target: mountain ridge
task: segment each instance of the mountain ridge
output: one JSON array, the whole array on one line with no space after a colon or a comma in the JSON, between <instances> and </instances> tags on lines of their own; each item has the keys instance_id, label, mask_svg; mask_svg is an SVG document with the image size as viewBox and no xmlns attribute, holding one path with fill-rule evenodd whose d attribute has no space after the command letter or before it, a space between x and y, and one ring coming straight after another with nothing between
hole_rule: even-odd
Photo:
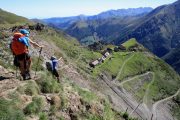
<instances>
[{"instance_id":1,"label":"mountain ridge","mask_svg":"<svg viewBox=\"0 0 180 120\"><path fill-rule=\"evenodd\" d=\"M136 39L131 39L119 46L109 45L104 45L102 49L93 51L86 47L80 45L77 39L71 37L62 31L53 29L46 26L39 30L34 29L30 31L30 38L32 34L33 40L45 46L42 51L38 67L37 66L38 61L39 51L37 48L31 48L33 61L32 68L32 80L28 81L22 81L16 76L12 61L14 57L10 54L11 50L7 47L12 38L12 28L17 24L5 25L1 30L8 36L0 38L0 45L2 46L0 49L0 96L3 96L0 99L0 118L17 119L21 120L28 119L62 119L73 120L71 119L108 120L141 119L150 119L152 115L152 111L151 108L155 105L155 112L158 113L153 119L163 120L167 118L171 119L180 113L178 113L178 95L175 96L179 88L180 80L180 76L167 64L159 58L151 53L139 43L138 43ZM63 59L60 63L60 69L59 69L61 80L59 84L51 75L51 73L46 70L45 65L46 60L49 60L52 55L59 57L63 57ZM95 60L103 60L92 69L88 64ZM105 59L104 50L106 53L106 49L112 51ZM158 102L164 99L169 101L163 104ZM144 106L141 101L146 98L146 101ZM37 67L37 75L35 78L34 73ZM169 112L171 107L174 113ZM121 82L126 81L122 87ZM174 101L170 98L174 95ZM123 46L123 51L119 48Z\"/></svg>"},{"instance_id":2,"label":"mountain ridge","mask_svg":"<svg viewBox=\"0 0 180 120\"><path fill-rule=\"evenodd\" d=\"M141 15L149 12L153 9L149 7L141 7L139 8L134 8L124 9L110 10L100 13L96 15L89 16L83 15L68 17L57 17L45 19L42 19L42 21L48 24L53 25L53 26L58 28L65 29L73 23L74 23L78 21L85 20L89 20L104 19L108 18L119 17L132 16ZM66 25L63 25L64 24Z\"/></svg>"},{"instance_id":3,"label":"mountain ridge","mask_svg":"<svg viewBox=\"0 0 180 120\"><path fill-rule=\"evenodd\" d=\"M138 16L118 18L112 18L101 20L89 20L83 21L85 20L78 21L74 23L67 27L65 31L72 36L75 37L84 45L92 44L93 42L102 41L106 43L112 43L116 45L118 45L122 43L131 38L135 38L142 44L152 52L158 56L161 57L165 56L167 54L177 47L180 43L179 39L180 37L179 35L180 31L180 24L179 20L180 16L179 12L180 1L173 2L175 3L160 6L153 10L149 13L138 17ZM176 70L178 68L178 64L177 67L173 66Z\"/></svg>"}]
</instances>

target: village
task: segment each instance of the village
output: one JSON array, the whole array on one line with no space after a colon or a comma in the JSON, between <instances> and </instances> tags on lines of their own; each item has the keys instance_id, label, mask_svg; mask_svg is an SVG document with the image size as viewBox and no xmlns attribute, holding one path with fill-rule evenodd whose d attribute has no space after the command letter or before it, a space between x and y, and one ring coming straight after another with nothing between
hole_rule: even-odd
<instances>
[{"instance_id":1,"label":"village","mask_svg":"<svg viewBox=\"0 0 180 120\"><path fill-rule=\"evenodd\" d=\"M95 68L95 66L96 66L103 63L112 53L113 51L116 52L122 51L126 51L126 48L121 44L120 46L116 47L113 48L115 49L109 48L108 48L100 53L103 54L101 55L103 56L89 63L89 66L93 68Z\"/></svg>"}]
</instances>

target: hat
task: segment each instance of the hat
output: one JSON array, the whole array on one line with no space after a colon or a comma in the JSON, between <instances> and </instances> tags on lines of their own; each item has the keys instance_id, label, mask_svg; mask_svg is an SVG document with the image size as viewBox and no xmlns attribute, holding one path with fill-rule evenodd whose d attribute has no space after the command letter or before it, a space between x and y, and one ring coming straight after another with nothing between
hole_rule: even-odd
<instances>
[{"instance_id":1,"label":"hat","mask_svg":"<svg viewBox=\"0 0 180 120\"><path fill-rule=\"evenodd\" d=\"M19 29L20 33L25 34L23 35L29 36L29 31L28 31L25 29L20 29L20 31Z\"/></svg>"},{"instance_id":2,"label":"hat","mask_svg":"<svg viewBox=\"0 0 180 120\"><path fill-rule=\"evenodd\" d=\"M50 60L55 60L57 58L55 56L51 56Z\"/></svg>"}]
</instances>

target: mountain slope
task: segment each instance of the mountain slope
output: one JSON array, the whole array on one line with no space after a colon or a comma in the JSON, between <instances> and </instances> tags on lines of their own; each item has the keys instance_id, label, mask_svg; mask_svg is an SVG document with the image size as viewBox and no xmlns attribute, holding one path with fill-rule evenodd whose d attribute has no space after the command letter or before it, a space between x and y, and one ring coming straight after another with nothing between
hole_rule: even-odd
<instances>
[{"instance_id":1,"label":"mountain slope","mask_svg":"<svg viewBox=\"0 0 180 120\"><path fill-rule=\"evenodd\" d=\"M136 38L141 43L149 49L155 54L161 57L168 53L172 48L176 48L178 46L179 42L180 24L180 20L179 22L180 15L178 11L180 10L180 1L178 1L174 3L169 5L159 7L140 20L141 21L140 24L135 26L133 30L130 31L132 32L125 32L126 36L127 37L131 38L132 37ZM127 38L123 38L123 36L120 36L119 40L115 40L116 44L117 43L121 42L121 40L125 40Z\"/></svg>"},{"instance_id":2,"label":"mountain slope","mask_svg":"<svg viewBox=\"0 0 180 120\"><path fill-rule=\"evenodd\" d=\"M179 93L180 77L175 73L171 67L161 60L155 56L150 53L146 50L139 49L138 51L134 52L117 52L113 53L111 57L102 64L97 66L93 71L93 75L102 74L103 78L102 78L110 88L114 92L124 100L117 101L128 104L129 111L134 110L130 108L134 108L139 106L134 113L141 118L145 119L151 119L153 113L154 116L153 119L172 119L172 118L169 112L165 111L165 109L168 110L168 106L162 106L162 104L168 102L168 96L175 96ZM124 45L128 47L133 45L137 47L138 43L132 42L135 40L131 40L124 44ZM106 91L104 92L109 95L113 102L115 102L115 95ZM156 117L154 113L157 113ZM174 97L170 97L171 99Z\"/></svg>"},{"instance_id":3,"label":"mountain slope","mask_svg":"<svg viewBox=\"0 0 180 120\"><path fill-rule=\"evenodd\" d=\"M91 90L90 78L82 69L77 66L75 61L78 57L79 53L78 53L81 49L78 42L72 38L61 32L58 32L50 28L47 28L41 31L32 30L31 33L35 42L46 45L42 52L40 56L40 61L38 66L37 66L38 56L38 48L29 48L32 52L32 60L33 62L31 74L32 74L32 80L26 81L21 81L19 71L16 78L15 69L12 64L13 57L10 53L10 49L6 47L11 40L11 36L4 38L0 40L1 49L2 53L0 55L0 107L0 119L6 118L9 119L27 120L36 119L64 119L68 120L77 119L112 119L110 120L122 119L120 113L112 109L110 104L106 98L101 94L95 94L95 90ZM63 58L60 64L61 68L59 71L61 76L61 80L60 83L52 77L51 73L47 71L44 67L45 63L52 55L56 55L58 57L62 56ZM83 48L83 53L87 55L87 61L95 58L101 53L94 53ZM34 77L34 73L37 67L37 75ZM4 32L8 32L6 29Z\"/></svg>"},{"instance_id":4,"label":"mountain slope","mask_svg":"<svg viewBox=\"0 0 180 120\"><path fill-rule=\"evenodd\" d=\"M145 8L135 8L125 9L111 10L100 13L98 15L90 16L81 15L77 16L67 17L51 18L43 19L44 22L53 27L61 29L69 29L70 26L77 22L81 21L96 20L100 20L104 19L121 17L130 16L135 16L148 13L153 10L151 9L153 8L147 7L143 7Z\"/></svg>"},{"instance_id":5,"label":"mountain slope","mask_svg":"<svg viewBox=\"0 0 180 120\"><path fill-rule=\"evenodd\" d=\"M22 23L20 24L25 23L31 23L31 21L26 18L19 16L16 15L12 13L7 12L1 9L0 10L0 24L5 24L8 23L9 24Z\"/></svg>"},{"instance_id":6,"label":"mountain slope","mask_svg":"<svg viewBox=\"0 0 180 120\"><path fill-rule=\"evenodd\" d=\"M170 101L171 96L175 96L179 88L180 78L172 68L157 57L152 54L134 39L132 39L123 44L126 50L117 52L113 51L104 61L93 68L89 67L89 63L97 59L102 57L102 51L93 51L80 45L78 41L61 31L57 31L46 26L41 31L31 30L31 36L33 40L45 46L42 51L40 57L39 66L38 64L39 48L30 48L31 53L33 60L32 71L32 80L28 81L21 81L18 73L16 78L15 69L12 64L13 57L10 53L10 49L7 47L11 39L11 30L13 26L9 28L3 29L3 32L7 33L8 37L0 38L0 46L1 44L0 53L0 117L8 117L8 119L55 119L65 119L70 120L74 119L103 120L119 120L130 117L136 117L140 119L150 119L153 113L161 113L161 116L158 115L152 119L164 120L166 118L171 119L174 117L169 110L172 106L163 106L161 101L166 102L164 99L173 104L175 104L173 109L175 112L177 106L174 101ZM53 55L58 57L63 57L63 59L60 63L59 71L61 78L60 84L57 82L45 68L45 62ZM37 76L33 75L37 67ZM118 46L110 46L113 48ZM153 112L150 108L154 108ZM139 107L135 110L138 105Z\"/></svg>"},{"instance_id":7,"label":"mountain slope","mask_svg":"<svg viewBox=\"0 0 180 120\"><path fill-rule=\"evenodd\" d=\"M169 64L179 73L180 73L180 48L178 47L174 49L169 52L169 53L162 58Z\"/></svg>"},{"instance_id":8,"label":"mountain slope","mask_svg":"<svg viewBox=\"0 0 180 120\"><path fill-rule=\"evenodd\" d=\"M100 20L79 21L73 24L66 29L66 32L75 37L83 44L88 44L97 41L102 41L108 43L113 43L117 45L118 45L131 38L135 38L142 44L157 56L162 57L169 53L172 49L177 48L180 43L180 12L179 14L180 8L180 2L179 0L176 2L168 5L164 5L157 8L152 11L148 14L144 16L138 16L118 18L110 18L102 20L98 19ZM174 63L173 67L177 70L179 66L178 67L178 63Z\"/></svg>"}]
</instances>

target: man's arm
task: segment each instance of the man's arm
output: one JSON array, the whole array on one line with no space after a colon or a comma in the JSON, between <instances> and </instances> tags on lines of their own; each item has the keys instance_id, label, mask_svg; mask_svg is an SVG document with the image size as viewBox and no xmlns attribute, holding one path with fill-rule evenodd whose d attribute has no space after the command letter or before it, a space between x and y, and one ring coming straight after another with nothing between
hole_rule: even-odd
<instances>
[{"instance_id":1,"label":"man's arm","mask_svg":"<svg viewBox=\"0 0 180 120\"><path fill-rule=\"evenodd\" d=\"M59 61L63 58L61 57L57 60Z\"/></svg>"},{"instance_id":2,"label":"man's arm","mask_svg":"<svg viewBox=\"0 0 180 120\"><path fill-rule=\"evenodd\" d=\"M29 40L30 44L34 45L33 46L42 48L44 46L41 46L37 43L33 41L30 39Z\"/></svg>"}]
</instances>

